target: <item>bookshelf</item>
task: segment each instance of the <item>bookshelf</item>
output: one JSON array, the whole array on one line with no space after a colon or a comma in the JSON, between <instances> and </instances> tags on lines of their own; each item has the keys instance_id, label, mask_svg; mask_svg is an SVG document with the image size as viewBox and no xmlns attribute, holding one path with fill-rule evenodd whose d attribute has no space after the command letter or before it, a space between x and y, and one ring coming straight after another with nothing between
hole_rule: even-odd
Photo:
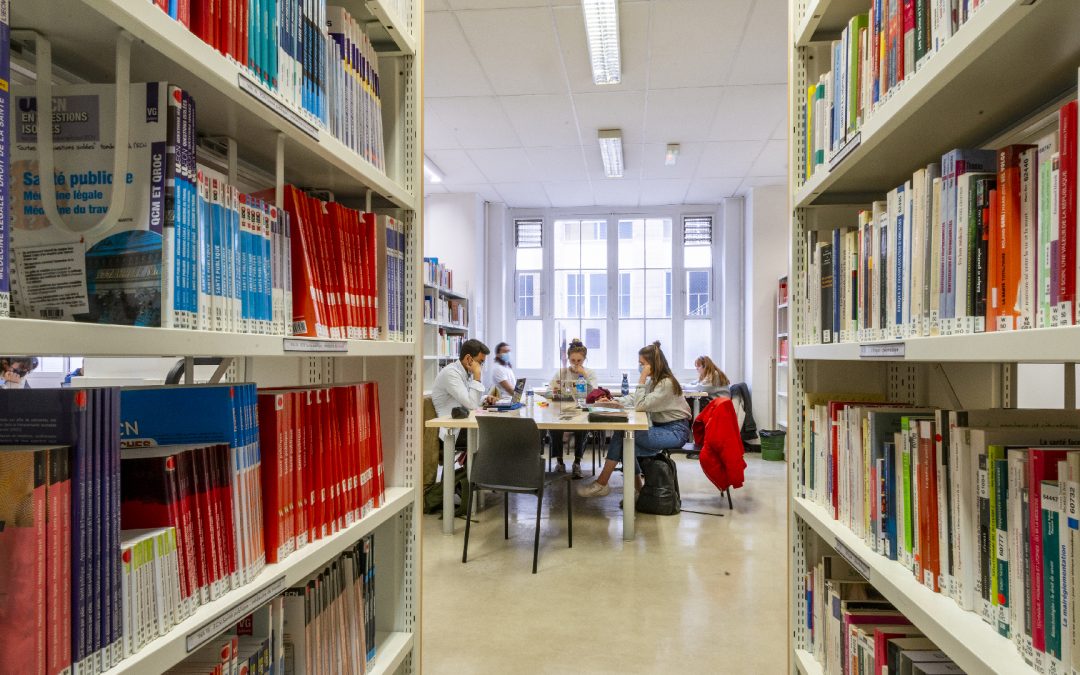
<instances>
[{"instance_id":1,"label":"bookshelf","mask_svg":"<svg viewBox=\"0 0 1080 675\"><path fill-rule=\"evenodd\" d=\"M12 3L12 28L37 31L51 42L53 64L90 83L112 82L116 39L121 30L131 35L131 82L164 80L181 87L197 101L198 136L231 141L230 173L235 172L237 160L264 170L280 186L285 183L329 191L346 206L391 215L403 223L405 234L405 316L402 341L321 339L0 318L0 351L6 354L99 356L119 359L150 356L223 357L231 361L223 381L256 383L262 388L371 380L379 382L387 502L344 530L298 549L279 563L268 565L255 579L198 608L193 615L106 673L161 672L182 662L194 649L199 635L213 637L286 588L306 578L369 533L377 541L375 587L377 654L369 673L417 672L420 668L420 550L419 467L422 313L421 251L423 239L421 114L423 22L423 1L347 0L340 2L369 31L381 63L387 171L383 171L322 128L313 125L281 99L252 83L241 68L149 2L122 0L43 0Z\"/></svg>"},{"instance_id":2,"label":"bookshelf","mask_svg":"<svg viewBox=\"0 0 1080 675\"><path fill-rule=\"evenodd\" d=\"M801 115L809 86L831 67L830 45L854 14L867 12L871 2L848 0L791 0L789 5L790 167L791 254L790 291L785 330L778 308L778 331L790 334L790 364L787 375L789 435L789 551L789 671L815 675L823 670L809 651L810 637L804 623L807 607L804 571L823 555L843 556L892 604L966 672L1036 673L1010 640L945 594L936 593L917 582L908 568L876 552L822 507L798 495L799 450L807 444L810 420L803 407L810 393L828 392L876 395L899 403L957 409L1017 406L1018 363L1074 363L1080 360L1080 326L1002 332L818 344L808 315L806 232L856 223L847 215L869 205L953 148L998 148L1045 134L1051 117L1064 102L1076 98L1080 43L1045 39L1050 32L1080 28L1080 4L985 0L947 41L863 120L856 136L806 178L806 122ZM1066 366L1063 381L1046 386L1066 388L1073 383L1071 367ZM1015 59L1017 53L1032 54L1032 61Z\"/></svg>"},{"instance_id":3,"label":"bookshelf","mask_svg":"<svg viewBox=\"0 0 1080 675\"><path fill-rule=\"evenodd\" d=\"M439 302L452 302L462 305L463 322L441 321L429 318L425 309L423 347L422 345L424 368L423 380L425 392L429 391L439 371L446 365L457 359L457 349L446 350L445 343L449 340L465 340L471 338L469 325L470 307L469 298L465 295L438 284L429 276L423 287L425 298L432 298Z\"/></svg>"},{"instance_id":4,"label":"bookshelf","mask_svg":"<svg viewBox=\"0 0 1080 675\"><path fill-rule=\"evenodd\" d=\"M773 428L786 431L788 427L787 406L788 388L788 372L790 361L790 337L788 331L789 294L788 289L789 280L787 274L778 278L777 284L775 325L776 329L774 353L773 359L774 369L774 379L773 388L775 399L773 409Z\"/></svg>"}]
</instances>

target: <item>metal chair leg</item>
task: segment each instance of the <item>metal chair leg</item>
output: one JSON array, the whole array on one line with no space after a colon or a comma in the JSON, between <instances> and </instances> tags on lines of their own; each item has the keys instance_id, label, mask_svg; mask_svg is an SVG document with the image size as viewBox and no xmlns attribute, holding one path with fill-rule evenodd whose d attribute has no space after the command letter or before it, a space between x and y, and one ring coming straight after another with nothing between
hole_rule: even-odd
<instances>
[{"instance_id":1,"label":"metal chair leg","mask_svg":"<svg viewBox=\"0 0 1080 675\"><path fill-rule=\"evenodd\" d=\"M534 553L532 573L536 574L537 570L538 554L540 535L543 488L537 491L537 509L534 542Z\"/></svg>"},{"instance_id":2,"label":"metal chair leg","mask_svg":"<svg viewBox=\"0 0 1080 675\"><path fill-rule=\"evenodd\" d=\"M729 510L733 510L733 506L732 499L730 491L730 488L727 488L725 492L726 492L727 498L729 505Z\"/></svg>"},{"instance_id":3,"label":"metal chair leg","mask_svg":"<svg viewBox=\"0 0 1080 675\"><path fill-rule=\"evenodd\" d=\"M572 491L570 482L566 482L567 504L567 512L568 534L568 547L572 549L573 543L573 531L572 508Z\"/></svg>"},{"instance_id":4,"label":"metal chair leg","mask_svg":"<svg viewBox=\"0 0 1080 675\"><path fill-rule=\"evenodd\" d=\"M508 539L509 504L510 494L509 492L504 492L504 539Z\"/></svg>"},{"instance_id":5,"label":"metal chair leg","mask_svg":"<svg viewBox=\"0 0 1080 675\"><path fill-rule=\"evenodd\" d=\"M462 560L463 564L467 562L467 555L471 523L472 519L472 511L473 495L476 489L474 485L470 483L470 487L466 507L466 524ZM448 516L453 518L453 513ZM443 517L447 517L446 513Z\"/></svg>"}]
</instances>

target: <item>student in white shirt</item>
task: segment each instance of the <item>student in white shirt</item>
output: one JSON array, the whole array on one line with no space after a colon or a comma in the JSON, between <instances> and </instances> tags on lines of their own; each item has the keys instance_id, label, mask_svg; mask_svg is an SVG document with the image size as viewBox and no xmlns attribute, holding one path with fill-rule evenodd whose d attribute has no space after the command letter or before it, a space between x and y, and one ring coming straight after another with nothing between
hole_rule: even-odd
<instances>
[{"instance_id":1,"label":"student in white shirt","mask_svg":"<svg viewBox=\"0 0 1080 675\"><path fill-rule=\"evenodd\" d=\"M691 413L680 385L672 373L658 341L639 349L639 367L640 373L638 386L634 394L616 399L625 406L648 413L650 425L648 430L635 432L635 457L655 456L665 449L682 447L690 438L690 421ZM605 464L596 481L578 490L582 497L594 497L605 496L610 493L608 482L617 465L622 458L624 432L615 432L608 448ZM635 460L634 478L636 491L640 491L643 483L640 467Z\"/></svg>"},{"instance_id":2,"label":"student in white shirt","mask_svg":"<svg viewBox=\"0 0 1080 675\"><path fill-rule=\"evenodd\" d=\"M576 383L579 377L585 377L587 393L597 387L597 377L594 371L584 366L587 356L587 348L579 338L574 338L567 348L567 368L560 368L551 381L549 390L555 395L562 394L562 390L568 387L572 388ZM580 465L584 450L585 431L573 432L575 445L574 458L572 469L572 477L578 480L582 477ZM553 432L550 434L552 445L552 455L556 460L556 471L564 474L566 470L563 458L563 432Z\"/></svg>"},{"instance_id":3,"label":"student in white shirt","mask_svg":"<svg viewBox=\"0 0 1080 675\"><path fill-rule=\"evenodd\" d=\"M491 350L477 339L469 339L462 344L459 351L459 360L446 365L436 377L432 387L431 398L437 417L451 417L453 408L462 407L471 410L478 408L482 403L491 401L491 397L485 397L481 380L483 364ZM445 443L447 438L454 433L450 430L444 428L439 430L440 439Z\"/></svg>"},{"instance_id":4,"label":"student in white shirt","mask_svg":"<svg viewBox=\"0 0 1080 675\"><path fill-rule=\"evenodd\" d=\"M508 343L500 342L495 349L494 363L489 368L488 380L485 384L489 387L495 388L498 397L511 396L514 392L516 380L510 359L511 348Z\"/></svg>"}]
</instances>

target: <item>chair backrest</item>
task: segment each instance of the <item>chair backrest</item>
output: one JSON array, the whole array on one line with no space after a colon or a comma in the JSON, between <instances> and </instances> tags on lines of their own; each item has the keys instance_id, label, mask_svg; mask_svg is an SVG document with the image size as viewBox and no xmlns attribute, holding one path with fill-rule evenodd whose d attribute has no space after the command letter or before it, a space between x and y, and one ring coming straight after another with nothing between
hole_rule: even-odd
<instances>
[{"instance_id":1,"label":"chair backrest","mask_svg":"<svg viewBox=\"0 0 1080 675\"><path fill-rule=\"evenodd\" d=\"M471 481L480 484L528 489L544 487L544 465L541 452L539 431L534 420L526 417L494 415L477 415L478 431L477 449L472 460Z\"/></svg>"}]
</instances>

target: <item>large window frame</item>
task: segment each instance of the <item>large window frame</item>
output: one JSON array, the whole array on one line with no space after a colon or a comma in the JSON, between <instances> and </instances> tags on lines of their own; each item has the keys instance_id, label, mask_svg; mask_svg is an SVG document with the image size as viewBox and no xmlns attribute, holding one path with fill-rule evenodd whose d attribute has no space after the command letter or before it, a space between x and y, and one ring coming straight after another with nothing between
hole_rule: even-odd
<instances>
[{"instance_id":1,"label":"large window frame","mask_svg":"<svg viewBox=\"0 0 1080 675\"><path fill-rule=\"evenodd\" d=\"M607 358L603 364L590 357L588 365L597 371L602 382L618 382L625 371L633 378L634 373L618 368L619 312L629 301L629 289L619 268L618 251L621 220L648 218L669 218L671 223L671 269L667 280L669 295L666 300L671 318L671 339L663 345L676 376L687 382L697 375L686 363L698 354L684 355L685 337L684 328L688 319L706 319L710 320L709 353L718 363L722 363L722 309L723 288L722 269L723 241L720 209L717 205L663 207L617 211L610 209L509 209L507 226L512 232L518 220L542 220L543 270L529 270L528 274L539 274L538 304L543 327L541 368L516 366L519 376L544 380L549 379L559 366L555 353L561 338L556 328L554 242L555 222L565 220L607 220L606 308ZM700 266L688 268L684 265L684 218L710 217L712 221L712 243L708 285L709 302L707 314L692 315L687 273L703 270ZM518 277L514 236L505 237L506 283L517 291ZM576 288L584 308L600 300L591 287L588 270L579 275L584 283ZM507 342L519 343L516 320L507 321ZM508 316L517 318L520 310L515 306Z\"/></svg>"}]
</instances>

